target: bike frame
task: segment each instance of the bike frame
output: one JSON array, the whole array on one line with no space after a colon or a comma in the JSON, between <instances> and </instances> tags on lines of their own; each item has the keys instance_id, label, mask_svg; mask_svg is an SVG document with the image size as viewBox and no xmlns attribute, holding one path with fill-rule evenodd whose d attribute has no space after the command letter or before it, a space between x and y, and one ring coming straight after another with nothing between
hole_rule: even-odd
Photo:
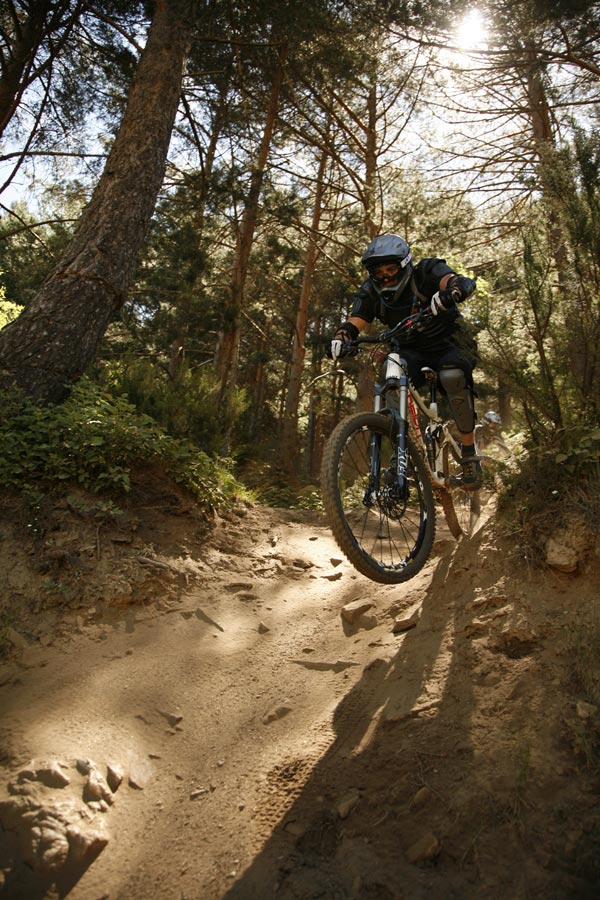
<instances>
[{"instance_id":1,"label":"bike frame","mask_svg":"<svg viewBox=\"0 0 600 900\"><path fill-rule=\"evenodd\" d=\"M408 377L399 349L392 348L385 358L384 381L374 387L374 412L394 415L397 429L397 467L398 485L401 496L407 489L407 439L409 420L427 463L432 483L441 488L450 488L448 453L453 451L457 458L461 456L461 448L451 432L447 421L441 418L438 411L436 382L438 377L431 369L424 370L429 384L429 402L425 401ZM378 449L372 443L372 473L374 478L379 465ZM393 390L398 391L398 407L386 406L387 394ZM429 420L424 434L419 422L417 408Z\"/></svg>"}]
</instances>

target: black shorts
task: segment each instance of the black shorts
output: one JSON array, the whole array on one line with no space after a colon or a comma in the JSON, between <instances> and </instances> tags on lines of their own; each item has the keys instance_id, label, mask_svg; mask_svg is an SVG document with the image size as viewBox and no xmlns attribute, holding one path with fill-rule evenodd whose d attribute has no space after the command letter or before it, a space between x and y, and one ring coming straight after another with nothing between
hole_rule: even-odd
<instances>
[{"instance_id":1,"label":"black shorts","mask_svg":"<svg viewBox=\"0 0 600 900\"><path fill-rule=\"evenodd\" d=\"M426 352L412 348L400 348L400 357L406 361L409 377L416 387L422 386L425 382L421 369L426 366L439 373L440 367L455 367L461 369L466 374L468 386L473 386L472 372L475 367L475 360L470 354L456 347L450 347L441 351L433 352Z\"/></svg>"}]
</instances>

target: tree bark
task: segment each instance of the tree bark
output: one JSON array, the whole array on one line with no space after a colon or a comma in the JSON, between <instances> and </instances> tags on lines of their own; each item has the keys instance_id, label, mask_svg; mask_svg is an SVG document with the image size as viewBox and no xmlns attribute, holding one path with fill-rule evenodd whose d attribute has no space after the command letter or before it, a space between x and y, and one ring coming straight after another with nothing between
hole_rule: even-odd
<instances>
[{"instance_id":1,"label":"tree bark","mask_svg":"<svg viewBox=\"0 0 600 900\"><path fill-rule=\"evenodd\" d=\"M184 66L191 36L194 0L157 0L147 42L131 87L125 114L104 170L89 204L84 211L73 239L58 266L45 282L37 296L18 318L0 333L0 388L16 385L41 402L61 402L68 394L71 386L92 362L108 324L125 301L128 288L164 176L168 148L179 100Z\"/></svg>"}]
</instances>

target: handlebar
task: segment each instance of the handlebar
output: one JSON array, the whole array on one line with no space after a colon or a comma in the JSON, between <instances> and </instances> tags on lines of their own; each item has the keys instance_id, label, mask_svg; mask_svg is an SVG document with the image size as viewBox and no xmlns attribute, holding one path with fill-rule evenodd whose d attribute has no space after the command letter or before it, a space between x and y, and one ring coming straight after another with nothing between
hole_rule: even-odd
<instances>
[{"instance_id":1,"label":"handlebar","mask_svg":"<svg viewBox=\"0 0 600 900\"><path fill-rule=\"evenodd\" d=\"M424 313L432 314L428 308L413 314L406 317L391 328L383 330L379 334L370 336L366 335L358 337L343 344L341 356L351 355L352 350L357 350L360 344L379 344L391 342L395 336L406 330L421 319L425 318Z\"/></svg>"}]
</instances>

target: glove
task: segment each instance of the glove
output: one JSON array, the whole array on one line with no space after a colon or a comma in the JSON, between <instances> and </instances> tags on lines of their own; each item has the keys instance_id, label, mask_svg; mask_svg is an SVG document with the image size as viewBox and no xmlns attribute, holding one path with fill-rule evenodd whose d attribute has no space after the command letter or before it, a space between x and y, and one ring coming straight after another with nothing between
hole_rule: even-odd
<instances>
[{"instance_id":1,"label":"glove","mask_svg":"<svg viewBox=\"0 0 600 900\"><path fill-rule=\"evenodd\" d=\"M349 322L344 322L338 329L327 350L327 356L334 361L343 356L353 356L358 352L358 348L349 345L359 336L359 329L353 324Z\"/></svg>"},{"instance_id":2,"label":"glove","mask_svg":"<svg viewBox=\"0 0 600 900\"><path fill-rule=\"evenodd\" d=\"M327 354L334 362L343 355L344 342L342 339L338 339L334 338L331 342Z\"/></svg>"},{"instance_id":3,"label":"glove","mask_svg":"<svg viewBox=\"0 0 600 900\"><path fill-rule=\"evenodd\" d=\"M471 295L476 289L476 280L460 275L453 275L449 280L445 289L436 293L432 298L431 303L431 309L434 316L451 308L456 303L461 303Z\"/></svg>"}]
</instances>

